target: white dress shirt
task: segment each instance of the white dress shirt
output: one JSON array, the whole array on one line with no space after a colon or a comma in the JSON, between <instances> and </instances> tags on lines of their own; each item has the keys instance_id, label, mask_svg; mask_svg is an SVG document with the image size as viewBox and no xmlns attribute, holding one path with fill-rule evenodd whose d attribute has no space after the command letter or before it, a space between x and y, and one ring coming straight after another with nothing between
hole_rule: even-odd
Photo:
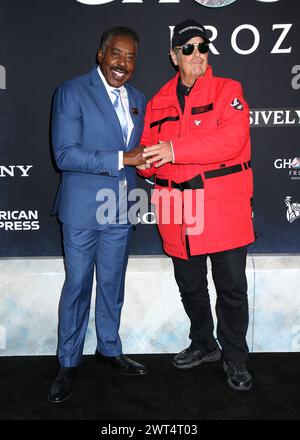
<instances>
[{"instance_id":1,"label":"white dress shirt","mask_svg":"<svg viewBox=\"0 0 300 440\"><path fill-rule=\"evenodd\" d=\"M134 125L130 114L129 106L129 102L127 90L123 84L120 88L119 86L120 94L121 102L122 102L125 113L128 128L127 143L128 145ZM116 88L109 85L106 80L99 66L98 66L97 70L106 90L110 99L113 105L116 98L115 94L113 92ZM123 162L123 151L119 151L119 166L118 168L120 169L124 167Z\"/></svg>"}]
</instances>

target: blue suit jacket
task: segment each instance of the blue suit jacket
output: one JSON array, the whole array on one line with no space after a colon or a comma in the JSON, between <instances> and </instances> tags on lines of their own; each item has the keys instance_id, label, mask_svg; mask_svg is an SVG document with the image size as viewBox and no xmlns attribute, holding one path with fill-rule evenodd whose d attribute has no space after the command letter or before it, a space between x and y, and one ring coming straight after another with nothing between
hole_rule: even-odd
<instances>
[{"instance_id":1,"label":"blue suit jacket","mask_svg":"<svg viewBox=\"0 0 300 440\"><path fill-rule=\"evenodd\" d=\"M103 227L96 221L96 212L100 204L96 199L96 195L99 190L105 188L111 189L118 196L120 180L124 180L125 174L129 190L135 187L135 170L132 166L118 171L118 152L124 149L124 143L120 124L110 99L95 67L90 73L62 83L55 92L52 121L52 141L56 162L62 173L62 178L52 213L58 213L59 219L64 223L75 226L91 229L99 229ZM129 143L128 149L132 149L138 145L142 134L145 108L145 96L127 83L126 85L129 101L129 107L134 126Z\"/></svg>"}]
</instances>

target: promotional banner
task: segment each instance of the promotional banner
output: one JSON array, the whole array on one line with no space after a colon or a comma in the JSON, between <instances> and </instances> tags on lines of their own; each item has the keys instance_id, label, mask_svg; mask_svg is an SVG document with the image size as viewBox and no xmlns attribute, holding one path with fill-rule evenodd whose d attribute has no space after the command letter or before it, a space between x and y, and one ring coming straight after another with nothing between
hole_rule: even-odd
<instances>
[{"instance_id":1,"label":"promotional banner","mask_svg":"<svg viewBox=\"0 0 300 440\"><path fill-rule=\"evenodd\" d=\"M62 254L60 224L50 215L60 178L51 150L50 122L53 93L60 82L89 72L95 64L102 32L109 27L119 25L131 27L138 33L140 40L136 70L131 83L146 94L147 101L175 72L169 60L170 39L174 25L188 18L194 18L206 27L211 39L209 60L215 75L229 77L242 83L246 99L251 109L250 117L254 182L253 218L257 239L249 248L250 252L300 253L300 145L299 141L300 115L300 3L296 0L95 0L0 0L0 249L0 257L57 256ZM162 253L161 242L156 228L153 208L149 202L148 210L140 213L140 221L135 228L131 249L131 255L154 255ZM138 185L150 194L154 182L138 179Z\"/></svg>"}]
</instances>

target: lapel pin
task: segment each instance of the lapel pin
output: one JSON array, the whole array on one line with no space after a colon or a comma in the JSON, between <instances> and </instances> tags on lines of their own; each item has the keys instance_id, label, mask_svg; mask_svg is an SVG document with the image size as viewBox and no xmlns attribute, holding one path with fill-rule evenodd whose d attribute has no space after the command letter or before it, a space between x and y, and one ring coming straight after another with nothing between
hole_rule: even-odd
<instances>
[{"instance_id":1,"label":"lapel pin","mask_svg":"<svg viewBox=\"0 0 300 440\"><path fill-rule=\"evenodd\" d=\"M200 125L202 121L200 120L194 120L195 125L198 126Z\"/></svg>"}]
</instances>

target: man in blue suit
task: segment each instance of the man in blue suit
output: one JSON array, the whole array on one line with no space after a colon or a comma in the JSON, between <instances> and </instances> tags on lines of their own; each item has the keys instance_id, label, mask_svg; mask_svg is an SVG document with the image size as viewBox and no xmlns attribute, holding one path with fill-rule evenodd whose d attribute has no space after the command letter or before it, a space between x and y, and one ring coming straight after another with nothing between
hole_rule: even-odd
<instances>
[{"instance_id":1,"label":"man in blue suit","mask_svg":"<svg viewBox=\"0 0 300 440\"><path fill-rule=\"evenodd\" d=\"M145 367L123 355L121 341L118 333L124 296L124 283L132 225L125 221L119 207L127 204L125 194L135 187L135 166L144 164L145 160L142 156L143 147L139 145L145 110L145 96L127 83L134 71L139 38L133 30L123 27L113 27L103 33L97 57L99 65L87 74L61 84L55 93L53 110L52 131L53 148L57 165L63 173L53 212L57 213L62 225L65 260L66 279L62 291L59 308L58 347L59 373L52 385L48 397L51 402L56 403L64 401L70 397L72 385L77 373L77 367L81 362L86 331L88 325L94 268L97 280L95 314L97 341L96 358L111 365L124 375L142 375L148 373ZM105 209L101 211L101 205L105 200L101 191L115 195L114 218L104 216Z\"/></svg>"}]
</instances>

